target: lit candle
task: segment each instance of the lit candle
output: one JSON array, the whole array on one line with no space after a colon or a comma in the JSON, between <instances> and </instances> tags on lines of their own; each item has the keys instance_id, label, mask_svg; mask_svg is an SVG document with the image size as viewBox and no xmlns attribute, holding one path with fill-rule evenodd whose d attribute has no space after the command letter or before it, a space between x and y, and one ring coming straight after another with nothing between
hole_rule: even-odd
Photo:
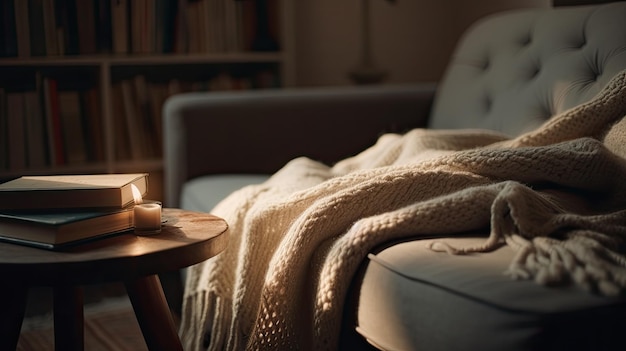
<instances>
[{"instance_id":1,"label":"lit candle","mask_svg":"<svg viewBox=\"0 0 626 351\"><path fill-rule=\"evenodd\" d=\"M134 221L135 233L139 235L147 235L160 233L161 229L161 203L154 201L143 201L141 194L136 186L132 185L132 190L135 204L134 209Z\"/></svg>"},{"instance_id":2,"label":"lit candle","mask_svg":"<svg viewBox=\"0 0 626 351\"><path fill-rule=\"evenodd\" d=\"M154 202L142 202L144 203L134 205L134 216L135 232L136 234L145 235L161 233L161 207L160 203Z\"/></svg>"}]
</instances>

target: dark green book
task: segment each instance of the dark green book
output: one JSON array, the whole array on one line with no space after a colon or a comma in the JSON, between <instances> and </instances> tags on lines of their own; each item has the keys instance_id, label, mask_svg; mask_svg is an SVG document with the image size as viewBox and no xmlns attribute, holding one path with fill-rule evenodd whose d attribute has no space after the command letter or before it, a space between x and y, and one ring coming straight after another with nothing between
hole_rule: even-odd
<instances>
[{"instance_id":1,"label":"dark green book","mask_svg":"<svg viewBox=\"0 0 626 351\"><path fill-rule=\"evenodd\" d=\"M128 231L133 228L133 206L124 209L104 211L84 211L28 212L0 212L0 240L26 245L50 249L57 249L89 240Z\"/></svg>"}]
</instances>

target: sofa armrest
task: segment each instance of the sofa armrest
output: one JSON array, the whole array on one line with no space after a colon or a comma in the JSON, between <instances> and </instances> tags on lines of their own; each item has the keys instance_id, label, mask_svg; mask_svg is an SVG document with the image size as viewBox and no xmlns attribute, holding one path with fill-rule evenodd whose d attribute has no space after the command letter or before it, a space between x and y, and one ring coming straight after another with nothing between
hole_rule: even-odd
<instances>
[{"instance_id":1,"label":"sofa armrest","mask_svg":"<svg viewBox=\"0 0 626 351\"><path fill-rule=\"evenodd\" d=\"M304 156L330 164L359 152L372 145L381 134L389 132L404 132L415 127L425 127L434 96L435 84L424 83L390 86L344 87L324 88L306 88L275 90L258 90L238 92L218 92L184 93L170 97L163 106L164 137L165 203L172 208L179 205L179 196L183 183L190 179L203 175L233 173L254 173L271 174L295 157Z\"/></svg>"}]
</instances>

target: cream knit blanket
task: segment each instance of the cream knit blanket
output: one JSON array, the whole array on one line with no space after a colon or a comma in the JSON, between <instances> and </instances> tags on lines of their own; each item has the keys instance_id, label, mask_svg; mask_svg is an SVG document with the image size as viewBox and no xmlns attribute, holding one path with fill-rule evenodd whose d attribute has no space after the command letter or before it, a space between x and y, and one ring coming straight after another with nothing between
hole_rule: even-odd
<instances>
[{"instance_id":1,"label":"cream knit blanket","mask_svg":"<svg viewBox=\"0 0 626 351\"><path fill-rule=\"evenodd\" d=\"M331 167L303 158L294 159L264 184L246 187L228 197L214 209L214 213L226 219L230 226L230 243L226 251L214 258L190 269L185 293L181 334L186 350L296 349L331 350L337 348L344 299L353 274L372 248L389 240L432 234L450 236L463 232L490 228L490 235L480 247L449 247L443 239L431 249L458 253L491 250L504 243L516 249L508 274L516 278L532 279L542 284L572 283L601 294L616 295L626 290L626 160L626 117L626 72L622 72L592 100L554 117L539 129L513 139L491 132L475 130L455 131L414 130L404 135L383 135L374 146Z\"/></svg>"}]
</instances>

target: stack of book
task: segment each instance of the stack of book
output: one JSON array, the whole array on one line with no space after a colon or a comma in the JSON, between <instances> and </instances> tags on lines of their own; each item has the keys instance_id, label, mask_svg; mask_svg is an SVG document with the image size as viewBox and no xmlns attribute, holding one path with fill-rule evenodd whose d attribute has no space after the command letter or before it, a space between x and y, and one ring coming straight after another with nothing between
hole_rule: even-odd
<instances>
[{"instance_id":1,"label":"stack of book","mask_svg":"<svg viewBox=\"0 0 626 351\"><path fill-rule=\"evenodd\" d=\"M25 176L0 184L0 240L15 243L50 249L58 249L96 238L121 233L132 229L134 225L133 210L135 203L146 195L148 190L148 174L143 173L127 174Z\"/></svg>"}]
</instances>

